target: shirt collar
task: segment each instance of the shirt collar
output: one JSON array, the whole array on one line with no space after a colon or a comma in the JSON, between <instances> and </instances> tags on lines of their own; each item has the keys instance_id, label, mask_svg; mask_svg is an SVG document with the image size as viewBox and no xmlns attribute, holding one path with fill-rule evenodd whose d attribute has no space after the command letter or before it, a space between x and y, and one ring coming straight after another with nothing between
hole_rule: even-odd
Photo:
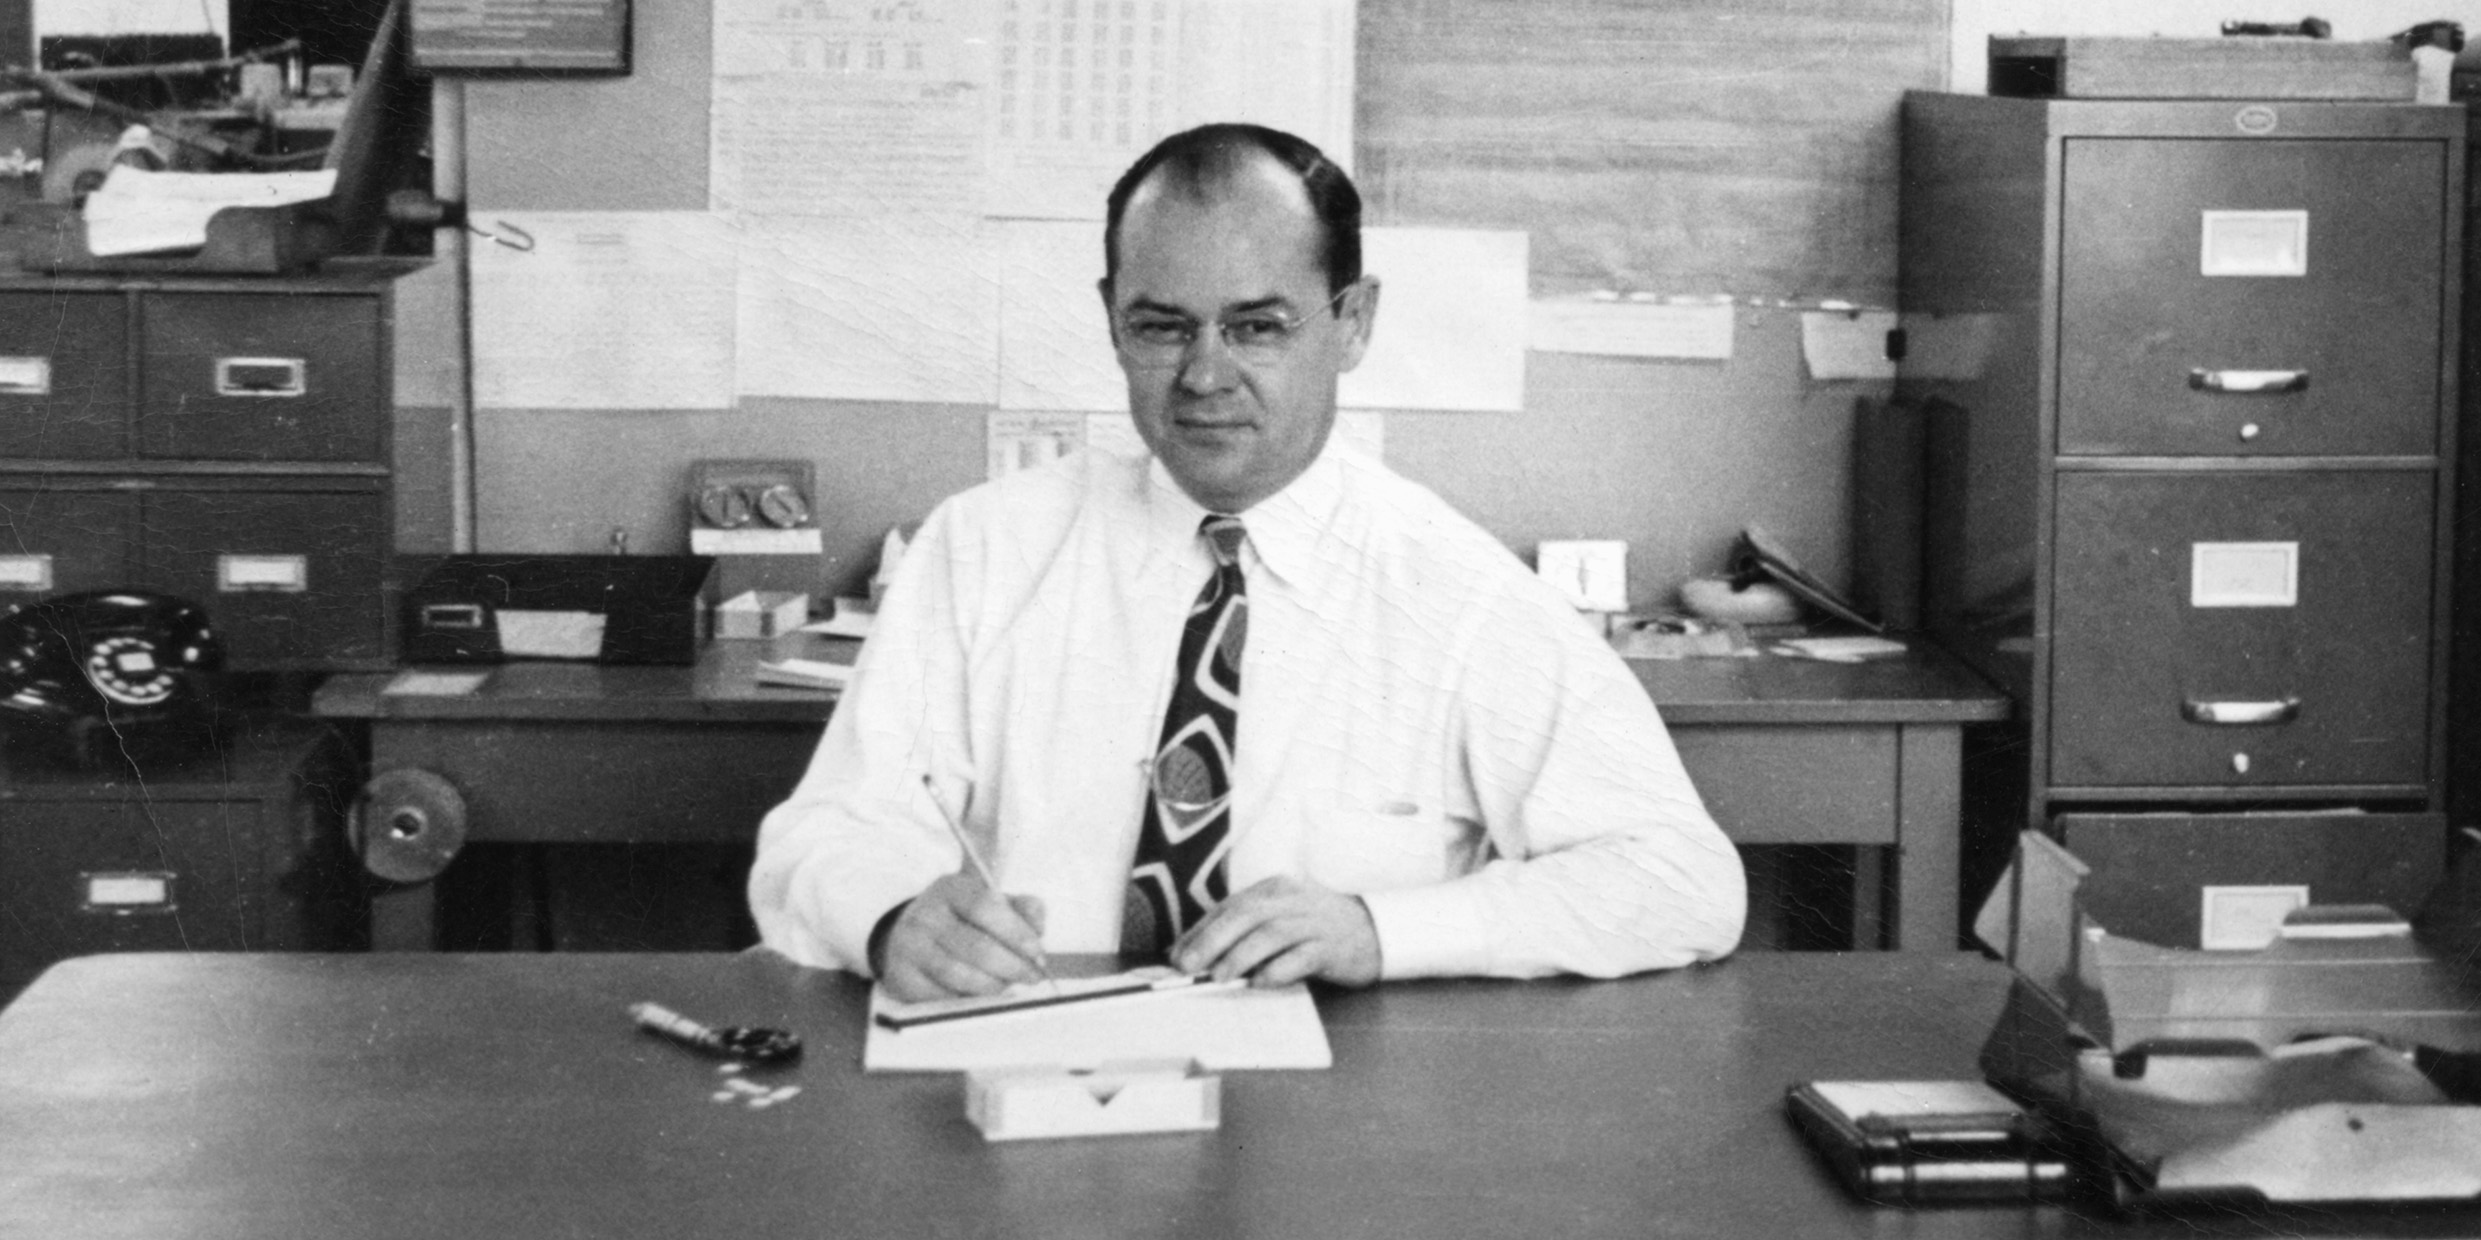
<instances>
[{"instance_id":1,"label":"shirt collar","mask_svg":"<svg viewBox=\"0 0 2481 1240\"><path fill-rule=\"evenodd\" d=\"M1343 470L1332 435L1326 448L1291 485L1239 514L1249 533L1244 565L1253 553L1256 562L1287 587L1313 587L1322 566L1332 559L1320 553L1319 545L1328 532L1343 494ZM1159 459L1149 460L1148 510L1154 553L1176 557L1206 554L1198 540L1199 523L1211 512L1186 494Z\"/></svg>"}]
</instances>

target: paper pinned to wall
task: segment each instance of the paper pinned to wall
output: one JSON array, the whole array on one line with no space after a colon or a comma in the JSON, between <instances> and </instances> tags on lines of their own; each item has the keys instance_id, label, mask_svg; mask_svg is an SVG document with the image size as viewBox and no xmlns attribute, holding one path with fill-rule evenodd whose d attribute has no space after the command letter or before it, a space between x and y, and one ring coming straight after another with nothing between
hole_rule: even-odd
<instances>
[{"instance_id":1,"label":"paper pinned to wall","mask_svg":"<svg viewBox=\"0 0 2481 1240\"><path fill-rule=\"evenodd\" d=\"M1530 304L1528 346L1537 351L1633 357L1696 360L1730 360L1735 346L1735 307L1730 298L1647 298L1603 296L1540 298Z\"/></svg>"},{"instance_id":2,"label":"paper pinned to wall","mask_svg":"<svg viewBox=\"0 0 2481 1240\"><path fill-rule=\"evenodd\" d=\"M839 399L991 404L996 399L998 351L996 236L980 218L950 214L848 219L771 216L745 216L739 258L738 389L742 394Z\"/></svg>"},{"instance_id":3,"label":"paper pinned to wall","mask_svg":"<svg viewBox=\"0 0 2481 1240\"><path fill-rule=\"evenodd\" d=\"M770 0L715 0L709 191L715 209L853 216L954 209L978 201L984 186L983 148L993 0L946 0L885 5L789 5Z\"/></svg>"},{"instance_id":4,"label":"paper pinned to wall","mask_svg":"<svg viewBox=\"0 0 2481 1240\"><path fill-rule=\"evenodd\" d=\"M1371 228L1364 231L1364 271L1381 280L1381 295L1372 343L1360 366L1342 377L1339 402L1352 408L1514 412L1523 410L1528 304L1528 236L1522 232L1415 228Z\"/></svg>"},{"instance_id":5,"label":"paper pinned to wall","mask_svg":"<svg viewBox=\"0 0 2481 1240\"><path fill-rule=\"evenodd\" d=\"M1090 222L1008 221L996 224L1000 237L999 404L1002 409L1076 412L1126 410L1126 388L1117 363L1098 286L1104 268L1100 227Z\"/></svg>"},{"instance_id":6,"label":"paper pinned to wall","mask_svg":"<svg viewBox=\"0 0 2481 1240\"><path fill-rule=\"evenodd\" d=\"M998 23L990 135L991 171L986 210L1002 217L1100 220L1108 191L1120 173L1153 143L1178 130L1213 121L1249 121L1285 130L1309 140L1344 168L1352 164L1356 0L1256 0L1243 6L1223 0L1151 0L1143 6L1094 4L1073 19L1054 21L1028 4L1007 6Z\"/></svg>"},{"instance_id":7,"label":"paper pinned to wall","mask_svg":"<svg viewBox=\"0 0 2481 1240\"><path fill-rule=\"evenodd\" d=\"M727 408L733 403L737 227L726 217L694 212L492 212L485 222L497 233L531 238L532 249L480 244L471 248L475 403L488 407L630 409Z\"/></svg>"},{"instance_id":8,"label":"paper pinned to wall","mask_svg":"<svg viewBox=\"0 0 2481 1240\"><path fill-rule=\"evenodd\" d=\"M1822 380L1861 379L1893 379L1896 365L1887 355L1887 336L1898 324L1894 311L1824 309L1802 313L1803 350L1811 378Z\"/></svg>"}]
</instances>

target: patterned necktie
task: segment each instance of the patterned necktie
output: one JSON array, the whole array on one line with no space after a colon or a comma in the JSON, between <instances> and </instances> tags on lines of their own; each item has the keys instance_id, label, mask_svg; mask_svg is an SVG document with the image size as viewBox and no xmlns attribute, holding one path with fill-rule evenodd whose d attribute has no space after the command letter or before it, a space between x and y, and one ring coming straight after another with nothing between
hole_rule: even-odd
<instances>
[{"instance_id":1,"label":"patterned necktie","mask_svg":"<svg viewBox=\"0 0 2481 1240\"><path fill-rule=\"evenodd\" d=\"M1229 893L1225 862L1230 838L1228 803L1236 734L1241 659L1246 637L1247 601L1238 553L1246 532L1239 518L1211 513L1200 525L1218 566L1186 617L1175 669L1176 676L1150 780L1123 918L1122 950L1157 957Z\"/></svg>"}]
</instances>

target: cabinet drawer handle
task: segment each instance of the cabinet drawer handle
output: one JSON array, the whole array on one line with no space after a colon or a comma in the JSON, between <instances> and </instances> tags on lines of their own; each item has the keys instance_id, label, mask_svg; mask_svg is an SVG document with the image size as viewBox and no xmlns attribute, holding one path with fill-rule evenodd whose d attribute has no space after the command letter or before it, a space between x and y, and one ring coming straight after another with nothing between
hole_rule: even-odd
<instances>
[{"instance_id":1,"label":"cabinet drawer handle","mask_svg":"<svg viewBox=\"0 0 2481 1240\"><path fill-rule=\"evenodd\" d=\"M2188 384L2193 390L2240 395L2282 394L2305 391L2310 381L2307 370L2217 370L2191 369L2188 376Z\"/></svg>"},{"instance_id":2,"label":"cabinet drawer handle","mask_svg":"<svg viewBox=\"0 0 2481 1240\"><path fill-rule=\"evenodd\" d=\"M306 394L306 363L305 359L260 357L225 357L214 360L214 390L218 396L298 397Z\"/></svg>"},{"instance_id":3,"label":"cabinet drawer handle","mask_svg":"<svg viewBox=\"0 0 2481 1240\"><path fill-rule=\"evenodd\" d=\"M2188 723L2211 726L2260 726L2293 722L2298 718L2301 702L2296 696L2275 700L2245 701L2215 701L2190 698L2182 702L2181 715Z\"/></svg>"}]
</instances>

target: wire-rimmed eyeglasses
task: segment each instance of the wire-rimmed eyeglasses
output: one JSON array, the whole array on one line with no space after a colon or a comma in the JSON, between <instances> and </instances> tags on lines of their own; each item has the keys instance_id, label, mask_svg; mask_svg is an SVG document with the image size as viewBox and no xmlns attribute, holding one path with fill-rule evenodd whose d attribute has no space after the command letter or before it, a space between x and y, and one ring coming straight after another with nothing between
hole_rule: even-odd
<instances>
[{"instance_id":1,"label":"wire-rimmed eyeglasses","mask_svg":"<svg viewBox=\"0 0 2481 1240\"><path fill-rule=\"evenodd\" d=\"M1268 363L1283 357L1295 343L1299 334L1318 313L1335 310L1342 299L1359 286L1357 281L1339 290L1309 316L1297 318L1277 308L1249 310L1214 320L1212 325L1228 350L1244 363ZM1145 369L1166 369L1180 366L1199 336L1202 324L1190 317L1160 310L1140 309L1120 312L1115 318L1115 342L1122 355L1133 365Z\"/></svg>"}]
</instances>

